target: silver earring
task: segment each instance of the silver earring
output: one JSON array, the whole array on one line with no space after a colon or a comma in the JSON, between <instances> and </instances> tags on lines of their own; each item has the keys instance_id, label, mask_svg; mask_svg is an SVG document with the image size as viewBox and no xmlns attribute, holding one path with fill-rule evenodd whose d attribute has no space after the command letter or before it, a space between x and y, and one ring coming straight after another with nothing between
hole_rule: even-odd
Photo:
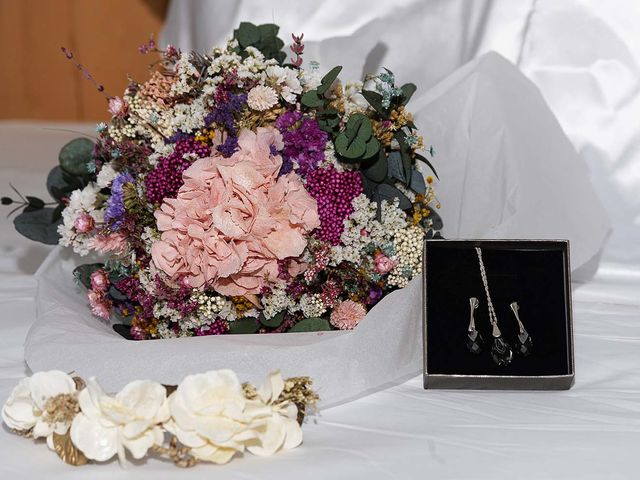
<instances>
[{"instance_id":1,"label":"silver earring","mask_svg":"<svg viewBox=\"0 0 640 480\"><path fill-rule=\"evenodd\" d=\"M476 329L475 325L474 312L479 307L479 302L477 298L473 297L469 298L470 310L470 319L467 334L467 340L466 345L469 352L477 355L481 353L482 349L483 339L479 332Z\"/></svg>"},{"instance_id":2,"label":"silver earring","mask_svg":"<svg viewBox=\"0 0 640 480\"><path fill-rule=\"evenodd\" d=\"M529 334L526 330L519 316L519 306L517 302L512 302L510 305L511 309L513 312L519 327L519 332L517 336L518 341L516 346L516 350L520 355L524 356L528 356L532 353L532 349L533 345L531 336Z\"/></svg>"}]
</instances>

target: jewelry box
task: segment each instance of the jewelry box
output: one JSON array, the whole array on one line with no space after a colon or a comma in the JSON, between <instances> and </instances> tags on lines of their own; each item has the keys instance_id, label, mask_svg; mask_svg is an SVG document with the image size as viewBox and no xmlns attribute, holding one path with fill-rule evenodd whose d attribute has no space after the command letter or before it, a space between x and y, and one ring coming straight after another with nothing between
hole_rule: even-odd
<instances>
[{"instance_id":1,"label":"jewelry box","mask_svg":"<svg viewBox=\"0 0 640 480\"><path fill-rule=\"evenodd\" d=\"M571 299L569 244L568 240L452 240L432 239L424 244L423 293L424 388L476 389L557 390L568 389L573 385L575 375Z\"/></svg>"}]
</instances>

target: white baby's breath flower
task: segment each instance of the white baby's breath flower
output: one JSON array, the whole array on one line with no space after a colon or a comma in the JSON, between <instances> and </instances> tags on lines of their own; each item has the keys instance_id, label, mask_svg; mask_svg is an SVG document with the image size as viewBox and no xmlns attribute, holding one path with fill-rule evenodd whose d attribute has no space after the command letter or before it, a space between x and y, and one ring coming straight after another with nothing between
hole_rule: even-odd
<instances>
[{"instance_id":1,"label":"white baby's breath flower","mask_svg":"<svg viewBox=\"0 0 640 480\"><path fill-rule=\"evenodd\" d=\"M99 173L98 172L96 183L99 188L104 188L109 187L115 178L119 174L113 167L111 163L108 163L103 165Z\"/></svg>"},{"instance_id":2,"label":"white baby's breath flower","mask_svg":"<svg viewBox=\"0 0 640 480\"><path fill-rule=\"evenodd\" d=\"M47 401L60 395L74 395L76 391L76 385L72 377L61 371L54 370L45 372L37 372L33 376L24 379L14 388L2 409L2 419L9 428L19 431L27 431L32 429L34 438L46 437L48 445L52 448L52 436L54 432L61 435L67 432L71 421L52 421L47 414Z\"/></svg>"},{"instance_id":3,"label":"white baby's breath flower","mask_svg":"<svg viewBox=\"0 0 640 480\"><path fill-rule=\"evenodd\" d=\"M296 103L298 95L302 93L302 86L298 77L297 71L293 69L279 66L269 66L266 70L266 75L277 87L283 99L289 103Z\"/></svg>"},{"instance_id":4,"label":"white baby's breath flower","mask_svg":"<svg viewBox=\"0 0 640 480\"><path fill-rule=\"evenodd\" d=\"M114 397L106 395L93 377L87 383L87 387L81 391L78 398L81 410L71 425L71 439L74 445L84 453L87 458L98 461L107 461L117 454L122 464L125 460L125 448L136 459L143 458L151 447L162 443L164 438L163 430L160 424L168 419L169 414L165 388L157 382L140 380L129 383Z\"/></svg>"},{"instance_id":5,"label":"white baby's breath flower","mask_svg":"<svg viewBox=\"0 0 640 480\"><path fill-rule=\"evenodd\" d=\"M265 111L277 104L278 100L277 93L271 87L259 85L249 91L247 99L247 103L250 108L257 111Z\"/></svg>"},{"instance_id":6,"label":"white baby's breath flower","mask_svg":"<svg viewBox=\"0 0 640 480\"><path fill-rule=\"evenodd\" d=\"M320 86L322 77L318 70L303 70L301 73L301 84L303 85L304 91L312 90Z\"/></svg>"}]
</instances>

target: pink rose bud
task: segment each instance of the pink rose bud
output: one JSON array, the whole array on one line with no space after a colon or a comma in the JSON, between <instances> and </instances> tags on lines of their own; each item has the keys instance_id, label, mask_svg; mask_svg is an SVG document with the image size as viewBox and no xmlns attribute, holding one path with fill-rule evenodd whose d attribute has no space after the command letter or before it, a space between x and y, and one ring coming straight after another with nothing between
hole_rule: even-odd
<instances>
[{"instance_id":1,"label":"pink rose bud","mask_svg":"<svg viewBox=\"0 0 640 480\"><path fill-rule=\"evenodd\" d=\"M82 212L76 219L74 223L74 227L77 233L87 233L93 230L95 226L95 222L92 216L85 212Z\"/></svg>"},{"instance_id":2,"label":"pink rose bud","mask_svg":"<svg viewBox=\"0 0 640 480\"><path fill-rule=\"evenodd\" d=\"M106 292L110 284L107 273L104 270L100 269L93 272L90 277L91 285L91 289L100 292Z\"/></svg>"},{"instance_id":3,"label":"pink rose bud","mask_svg":"<svg viewBox=\"0 0 640 480\"><path fill-rule=\"evenodd\" d=\"M375 265L376 271L380 274L385 274L389 272L396 266L396 262L380 252L376 252L374 260L375 260Z\"/></svg>"}]
</instances>

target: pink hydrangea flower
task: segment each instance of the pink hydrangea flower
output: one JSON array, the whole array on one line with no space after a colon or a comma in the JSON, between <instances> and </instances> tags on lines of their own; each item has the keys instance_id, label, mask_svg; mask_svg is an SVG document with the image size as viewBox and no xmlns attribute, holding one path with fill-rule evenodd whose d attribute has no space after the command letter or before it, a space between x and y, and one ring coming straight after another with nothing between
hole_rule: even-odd
<instances>
[{"instance_id":1,"label":"pink hydrangea flower","mask_svg":"<svg viewBox=\"0 0 640 480\"><path fill-rule=\"evenodd\" d=\"M330 316L330 323L337 328L343 330L349 330L354 329L366 314L366 309L362 304L349 300L345 300L336 306Z\"/></svg>"},{"instance_id":2,"label":"pink hydrangea flower","mask_svg":"<svg viewBox=\"0 0 640 480\"><path fill-rule=\"evenodd\" d=\"M158 229L162 232L161 239L153 244L151 253L154 266L175 282L185 276L192 287L201 289L208 285L223 295L259 294L265 285L283 281L278 278L278 261L301 255L307 244L307 235L320 224L316 201L306 190L299 176L293 172L277 177L283 160L277 152L283 148L282 136L277 129L259 127L256 132L241 130L238 139L239 148L229 159L218 155L196 160L183 174L184 183L175 199L167 198L155 214Z\"/></svg>"},{"instance_id":3,"label":"pink hydrangea flower","mask_svg":"<svg viewBox=\"0 0 640 480\"><path fill-rule=\"evenodd\" d=\"M391 259L382 253L377 251L374 258L376 271L380 274L385 274L389 272L396 266L396 262Z\"/></svg>"},{"instance_id":4,"label":"pink hydrangea flower","mask_svg":"<svg viewBox=\"0 0 640 480\"><path fill-rule=\"evenodd\" d=\"M94 271L90 276L91 289L100 292L106 292L109 287L110 282L106 271L102 269L97 269L99 270Z\"/></svg>"}]
</instances>

